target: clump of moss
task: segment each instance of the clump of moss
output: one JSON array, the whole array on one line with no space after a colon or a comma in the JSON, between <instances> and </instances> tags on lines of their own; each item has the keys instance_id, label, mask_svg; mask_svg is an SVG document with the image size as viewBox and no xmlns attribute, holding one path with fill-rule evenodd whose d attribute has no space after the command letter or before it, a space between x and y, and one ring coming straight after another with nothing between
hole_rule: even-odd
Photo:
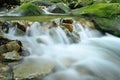
<instances>
[{"instance_id":1,"label":"clump of moss","mask_svg":"<svg viewBox=\"0 0 120 80\"><path fill-rule=\"evenodd\" d=\"M74 15L75 14L76 16L76 14L79 15L84 14L88 14L95 15L101 17L110 17L114 15L120 14L120 3L98 3L96 4L95 4L88 6L82 8L76 9L72 11Z\"/></svg>"},{"instance_id":2,"label":"clump of moss","mask_svg":"<svg viewBox=\"0 0 120 80\"><path fill-rule=\"evenodd\" d=\"M24 16L34 16L35 15L36 16L44 14L43 10L37 6L31 3L25 3L21 5L19 9L21 11L21 15Z\"/></svg>"}]
</instances>

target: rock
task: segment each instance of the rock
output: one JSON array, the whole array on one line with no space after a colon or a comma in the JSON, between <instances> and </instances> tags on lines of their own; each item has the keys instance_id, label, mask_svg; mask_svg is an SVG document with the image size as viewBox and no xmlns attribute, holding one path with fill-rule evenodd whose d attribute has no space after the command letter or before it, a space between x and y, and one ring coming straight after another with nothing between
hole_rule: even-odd
<instances>
[{"instance_id":1,"label":"rock","mask_svg":"<svg viewBox=\"0 0 120 80\"><path fill-rule=\"evenodd\" d=\"M73 19L69 18L64 18L62 21L62 23L74 24L72 23L74 22Z\"/></svg>"},{"instance_id":2,"label":"rock","mask_svg":"<svg viewBox=\"0 0 120 80\"><path fill-rule=\"evenodd\" d=\"M0 80L12 80L12 76L10 76L10 67L6 65L0 64Z\"/></svg>"},{"instance_id":3,"label":"rock","mask_svg":"<svg viewBox=\"0 0 120 80\"><path fill-rule=\"evenodd\" d=\"M44 11L38 6L31 3L25 3L23 4L19 7L18 7L8 13L11 13L7 15L13 14L17 14L17 16L36 16L44 14Z\"/></svg>"},{"instance_id":4,"label":"rock","mask_svg":"<svg viewBox=\"0 0 120 80\"><path fill-rule=\"evenodd\" d=\"M7 43L11 41L12 40L10 40L6 38L0 37L0 46Z\"/></svg>"},{"instance_id":5,"label":"rock","mask_svg":"<svg viewBox=\"0 0 120 80\"><path fill-rule=\"evenodd\" d=\"M2 26L1 30L6 33L10 32L9 31L9 28L10 24L6 21L5 21L1 23L1 28Z\"/></svg>"},{"instance_id":6,"label":"rock","mask_svg":"<svg viewBox=\"0 0 120 80\"><path fill-rule=\"evenodd\" d=\"M22 58L17 51L11 51L13 52L8 52L1 55L4 62L5 61L15 61L23 59Z\"/></svg>"},{"instance_id":7,"label":"rock","mask_svg":"<svg viewBox=\"0 0 120 80\"><path fill-rule=\"evenodd\" d=\"M56 4L51 6L47 9L52 13L67 13L71 10L70 9L66 4L62 3L58 3Z\"/></svg>"},{"instance_id":8,"label":"rock","mask_svg":"<svg viewBox=\"0 0 120 80\"><path fill-rule=\"evenodd\" d=\"M95 4L88 6L73 10L72 13L75 15L84 15L89 14L87 15L92 15L100 17L109 17L114 16L118 14L120 14L120 3L99 3Z\"/></svg>"},{"instance_id":9,"label":"rock","mask_svg":"<svg viewBox=\"0 0 120 80\"><path fill-rule=\"evenodd\" d=\"M9 51L7 49L6 46L7 45L1 45L0 48L0 55Z\"/></svg>"},{"instance_id":10,"label":"rock","mask_svg":"<svg viewBox=\"0 0 120 80\"><path fill-rule=\"evenodd\" d=\"M14 50L17 51L19 51L21 47L17 41L12 41L8 43L7 42L6 47L8 52L10 52Z\"/></svg>"},{"instance_id":11,"label":"rock","mask_svg":"<svg viewBox=\"0 0 120 80\"><path fill-rule=\"evenodd\" d=\"M66 28L71 32L73 31L73 21L74 23L73 19L65 18L60 20L61 25L65 27Z\"/></svg>"},{"instance_id":12,"label":"rock","mask_svg":"<svg viewBox=\"0 0 120 80\"><path fill-rule=\"evenodd\" d=\"M15 51L19 52L23 51L21 49L22 45L20 41L14 40L16 41L11 41L0 46L0 54L7 53L5 52L10 52L15 50Z\"/></svg>"},{"instance_id":13,"label":"rock","mask_svg":"<svg viewBox=\"0 0 120 80\"><path fill-rule=\"evenodd\" d=\"M17 80L30 80L35 79L35 80L39 78L41 78L45 76L51 72L54 67L54 65L51 61L39 58L40 59L36 58L26 58L28 59L24 59L26 60L22 63L16 66L13 71L14 73L14 79Z\"/></svg>"},{"instance_id":14,"label":"rock","mask_svg":"<svg viewBox=\"0 0 120 80\"><path fill-rule=\"evenodd\" d=\"M24 32L26 31L27 27L31 25L33 23L29 21L20 20L22 21L16 21L12 22L13 27L14 26L18 26L16 27Z\"/></svg>"},{"instance_id":15,"label":"rock","mask_svg":"<svg viewBox=\"0 0 120 80\"><path fill-rule=\"evenodd\" d=\"M78 22L85 28L90 27L88 28L95 29L95 26L93 22L89 20L86 20L82 18L77 21Z\"/></svg>"},{"instance_id":16,"label":"rock","mask_svg":"<svg viewBox=\"0 0 120 80\"><path fill-rule=\"evenodd\" d=\"M120 38L120 27L119 20L120 22L120 18L118 15L118 17L104 18L96 18L98 17L94 18L94 22L96 23L96 28L100 30L102 32L107 33L105 32L112 34L116 36L119 36Z\"/></svg>"},{"instance_id":17,"label":"rock","mask_svg":"<svg viewBox=\"0 0 120 80\"><path fill-rule=\"evenodd\" d=\"M73 30L73 25L72 24L64 23L63 26L66 27L71 33Z\"/></svg>"}]
</instances>

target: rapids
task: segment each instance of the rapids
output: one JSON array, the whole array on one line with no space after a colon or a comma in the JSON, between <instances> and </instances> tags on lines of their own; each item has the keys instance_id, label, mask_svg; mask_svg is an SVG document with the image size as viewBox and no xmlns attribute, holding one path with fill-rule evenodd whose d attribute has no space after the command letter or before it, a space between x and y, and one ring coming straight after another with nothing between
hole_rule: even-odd
<instances>
[{"instance_id":1,"label":"rapids","mask_svg":"<svg viewBox=\"0 0 120 80\"><path fill-rule=\"evenodd\" d=\"M26 35L22 36L18 36L14 35L15 33L16 28L11 28L9 33L4 35L12 39L16 39L21 40L26 49L30 52L30 56L27 57L33 59L38 59L43 58L46 60L51 61L53 62L55 66L53 72L41 79L39 80L119 80L120 78L120 39L114 36L110 35L102 35L99 31L95 30L91 30L88 28L83 28L83 26L82 25L77 23L74 25L75 27L74 31L77 31L79 34L81 40L77 43L70 43L70 42L64 31L58 26L57 28L45 29L42 28L40 23L36 22L35 22L29 27L28 28L26 32Z\"/></svg>"}]
</instances>

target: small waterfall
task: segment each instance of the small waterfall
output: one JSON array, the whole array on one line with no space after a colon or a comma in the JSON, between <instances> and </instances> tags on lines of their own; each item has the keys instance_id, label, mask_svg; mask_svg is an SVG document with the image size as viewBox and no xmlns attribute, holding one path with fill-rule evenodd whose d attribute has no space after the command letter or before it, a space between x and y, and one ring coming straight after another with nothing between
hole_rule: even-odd
<instances>
[{"instance_id":1,"label":"small waterfall","mask_svg":"<svg viewBox=\"0 0 120 80\"><path fill-rule=\"evenodd\" d=\"M57 28L53 28L50 30L50 34L52 38L54 41L54 42L66 44L69 44L69 41L64 31L58 26Z\"/></svg>"},{"instance_id":2,"label":"small waterfall","mask_svg":"<svg viewBox=\"0 0 120 80\"><path fill-rule=\"evenodd\" d=\"M78 23L75 23L74 28L75 26L74 30L75 28L75 31L79 33L80 37L81 40L85 40L90 38L102 36L100 32L98 30L94 29L90 29L90 27L86 25L86 26L83 27L82 24Z\"/></svg>"},{"instance_id":3,"label":"small waterfall","mask_svg":"<svg viewBox=\"0 0 120 80\"><path fill-rule=\"evenodd\" d=\"M27 29L26 34L25 36L20 36L19 38L12 33L10 31L9 35L11 35L15 37L17 39L21 40L25 47L27 47L30 53L31 53L30 57L34 57L32 59L40 58L44 58L47 61L51 60L54 64L55 65L54 70L54 71L43 78L42 80L119 80L120 78L120 48L119 50L120 44L120 38L115 37L108 35L107 37L106 35L102 36L101 35L98 30L91 30L88 28L83 28L83 26L81 24L77 23L73 26L75 26L74 31L79 33L81 40L80 42L75 44L73 43L71 44L65 32L58 26L59 27L54 27L50 29L44 30L44 33L40 33L42 32L42 26L37 22L35 22ZM29 35L30 33L30 37Z\"/></svg>"}]
</instances>

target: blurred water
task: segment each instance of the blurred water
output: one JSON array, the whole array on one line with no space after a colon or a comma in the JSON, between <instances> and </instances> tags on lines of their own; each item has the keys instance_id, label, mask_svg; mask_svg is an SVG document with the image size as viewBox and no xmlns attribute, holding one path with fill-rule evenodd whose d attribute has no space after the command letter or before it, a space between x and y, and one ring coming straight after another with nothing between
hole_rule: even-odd
<instances>
[{"instance_id":1,"label":"blurred water","mask_svg":"<svg viewBox=\"0 0 120 80\"><path fill-rule=\"evenodd\" d=\"M57 28L47 29L44 30L44 33L42 32L43 30L41 27L40 23L36 22L30 27L28 27L26 34L27 35L21 36L14 36L14 34L10 32L9 34L6 34L7 37L12 36L13 39L17 39L21 40L24 45L25 46L26 46L31 54L30 56L34 58L35 55L38 58L42 58L42 57L49 61L50 60L54 62L55 67L53 72L47 76L42 79L44 80L119 80L120 78L120 48L120 39L116 37L111 35L101 36L100 32L96 30L91 30L83 28L81 24L76 24L75 27L75 31L77 31L78 32L81 39L78 44L71 44L67 36L63 30L58 26Z\"/></svg>"}]
</instances>

